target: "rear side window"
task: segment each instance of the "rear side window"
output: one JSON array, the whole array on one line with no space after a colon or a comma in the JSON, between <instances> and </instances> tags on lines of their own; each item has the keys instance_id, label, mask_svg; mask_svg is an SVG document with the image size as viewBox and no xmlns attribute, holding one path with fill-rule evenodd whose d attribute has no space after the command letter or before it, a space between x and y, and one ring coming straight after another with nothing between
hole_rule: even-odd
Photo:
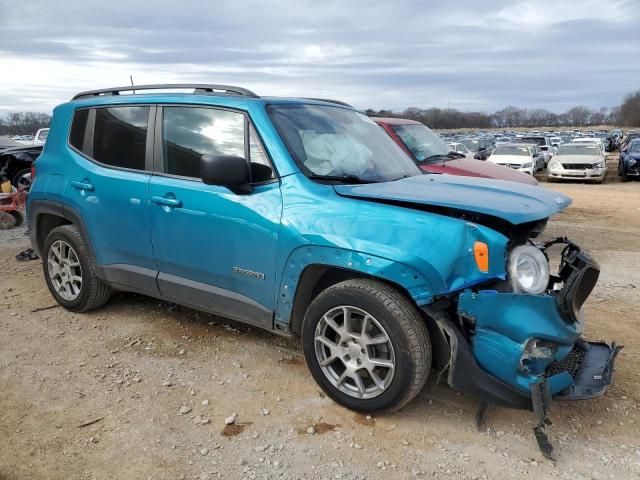
<instances>
[{"instance_id":1,"label":"rear side window","mask_svg":"<svg viewBox=\"0 0 640 480\"><path fill-rule=\"evenodd\" d=\"M145 170L145 152L150 106L129 106L125 107L96 108L93 138L92 158L101 163L112 166L140 170Z\"/></svg>"},{"instance_id":2,"label":"rear side window","mask_svg":"<svg viewBox=\"0 0 640 480\"><path fill-rule=\"evenodd\" d=\"M76 110L73 117L69 141L71 145L78 150L88 155L91 153L88 147L84 150L84 142L88 119L89 109L83 109L81 110Z\"/></svg>"}]
</instances>

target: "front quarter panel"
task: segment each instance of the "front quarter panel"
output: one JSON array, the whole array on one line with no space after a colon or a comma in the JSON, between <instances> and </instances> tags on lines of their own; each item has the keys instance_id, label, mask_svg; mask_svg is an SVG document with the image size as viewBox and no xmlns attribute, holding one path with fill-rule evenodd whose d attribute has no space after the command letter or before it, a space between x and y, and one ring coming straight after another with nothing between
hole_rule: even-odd
<instances>
[{"instance_id":1,"label":"front quarter panel","mask_svg":"<svg viewBox=\"0 0 640 480\"><path fill-rule=\"evenodd\" d=\"M438 296L449 294L491 279L504 278L507 238L491 229L458 219L408 208L338 196L331 185L318 184L299 174L282 178L284 206L277 268L280 285L277 303L276 320L281 326L287 325L297 282L304 269L313 264L330 265L352 270L390 281L403 287L418 305L425 305ZM489 272L479 272L473 253L474 241L483 241L489 245Z\"/></svg>"}]
</instances>

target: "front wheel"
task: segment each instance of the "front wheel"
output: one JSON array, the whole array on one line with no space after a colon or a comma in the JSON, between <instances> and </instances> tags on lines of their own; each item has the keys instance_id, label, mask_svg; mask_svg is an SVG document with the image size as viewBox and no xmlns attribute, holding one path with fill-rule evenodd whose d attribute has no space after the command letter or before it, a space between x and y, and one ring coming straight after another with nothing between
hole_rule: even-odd
<instances>
[{"instance_id":1,"label":"front wheel","mask_svg":"<svg viewBox=\"0 0 640 480\"><path fill-rule=\"evenodd\" d=\"M309 306L303 324L302 337L305 360L314 378L325 392L335 401L348 408L358 411L393 411L401 408L415 397L423 387L429 375L432 360L430 340L425 322L412 302L395 289L383 283L369 279L354 279L339 283L323 291Z\"/></svg>"}]
</instances>

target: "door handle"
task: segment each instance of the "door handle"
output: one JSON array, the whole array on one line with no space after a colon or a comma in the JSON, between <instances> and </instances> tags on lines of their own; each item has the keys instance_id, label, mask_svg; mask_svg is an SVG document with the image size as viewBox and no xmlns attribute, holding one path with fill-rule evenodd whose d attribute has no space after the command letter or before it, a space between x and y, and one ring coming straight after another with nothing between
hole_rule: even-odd
<instances>
[{"instance_id":1,"label":"door handle","mask_svg":"<svg viewBox=\"0 0 640 480\"><path fill-rule=\"evenodd\" d=\"M182 201L178 199L174 198L158 196L153 196L152 201L156 204L169 207L178 208L182 207Z\"/></svg>"},{"instance_id":2,"label":"door handle","mask_svg":"<svg viewBox=\"0 0 640 480\"><path fill-rule=\"evenodd\" d=\"M95 187L86 179L82 181L71 181L71 185L75 188L79 190L90 191L95 191Z\"/></svg>"}]
</instances>

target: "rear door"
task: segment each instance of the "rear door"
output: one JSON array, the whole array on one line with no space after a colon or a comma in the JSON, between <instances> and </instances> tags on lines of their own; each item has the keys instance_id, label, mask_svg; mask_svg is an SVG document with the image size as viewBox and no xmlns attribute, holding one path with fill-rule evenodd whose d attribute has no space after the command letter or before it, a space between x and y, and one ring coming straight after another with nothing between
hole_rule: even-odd
<instances>
[{"instance_id":1,"label":"rear door","mask_svg":"<svg viewBox=\"0 0 640 480\"><path fill-rule=\"evenodd\" d=\"M81 217L90 239L102 274L108 281L142 293L157 294L155 279L157 270L152 248L149 228L148 187L153 163L151 122L156 108L148 105L123 105L119 106L81 109L75 111L69 141L73 164L69 170L69 177L66 183L64 197L69 203L69 207Z\"/></svg>"},{"instance_id":2,"label":"rear door","mask_svg":"<svg viewBox=\"0 0 640 480\"><path fill-rule=\"evenodd\" d=\"M268 328L272 326L276 279L275 275L276 257L282 206L280 187L271 163L246 113L235 110L195 106L164 106L159 109L156 124L155 174L149 185L151 235L159 271L158 284L163 297L176 302ZM200 179L200 157L205 154L234 155L249 159L255 176L252 193L234 193L225 187L206 185Z\"/></svg>"}]
</instances>

